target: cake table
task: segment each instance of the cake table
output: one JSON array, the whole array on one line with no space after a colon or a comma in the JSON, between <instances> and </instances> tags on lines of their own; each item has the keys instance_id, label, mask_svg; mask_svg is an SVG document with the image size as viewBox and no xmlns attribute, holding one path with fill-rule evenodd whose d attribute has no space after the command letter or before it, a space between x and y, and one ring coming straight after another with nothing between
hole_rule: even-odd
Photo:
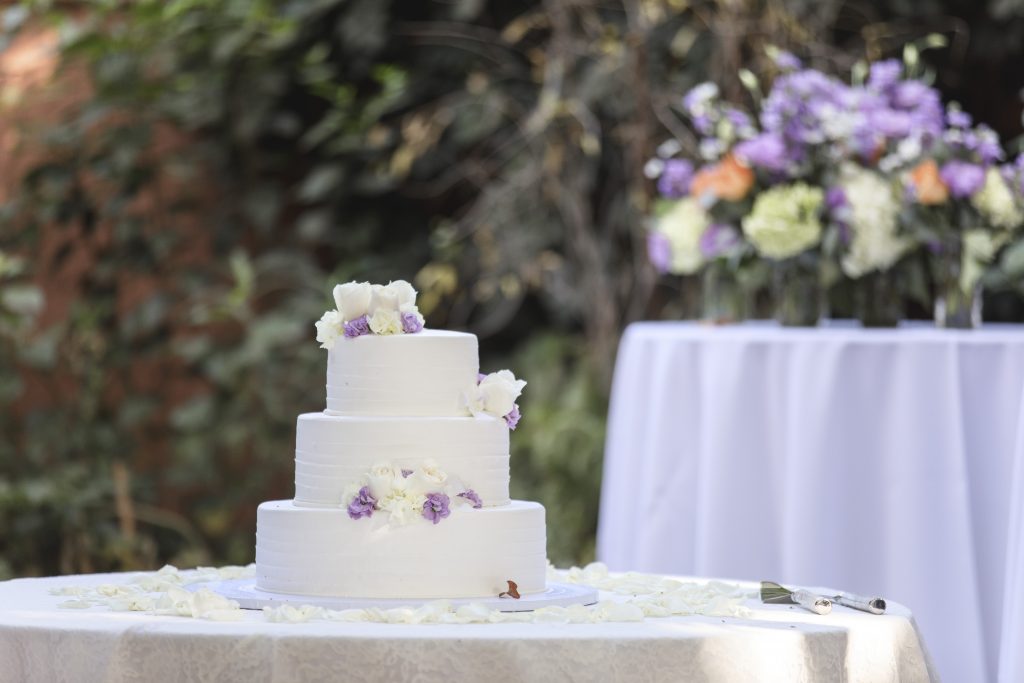
<instances>
[{"instance_id":1,"label":"cake table","mask_svg":"<svg viewBox=\"0 0 1024 683\"><path fill-rule=\"evenodd\" d=\"M232 622L111 610L101 606L79 609L61 608L70 586L115 586L126 581L129 574L110 574L13 580L0 584L0 683L119 681L242 681L246 683L335 680L382 681L409 680L512 680L785 681L937 681L910 611L893 602L882 617L838 607L824 617L784 605L765 606L752 599L745 601L741 616L703 616L649 617L633 622L569 623L557 618L527 623L426 624L319 621L275 624L261 611L240 610Z\"/></svg>"}]
</instances>

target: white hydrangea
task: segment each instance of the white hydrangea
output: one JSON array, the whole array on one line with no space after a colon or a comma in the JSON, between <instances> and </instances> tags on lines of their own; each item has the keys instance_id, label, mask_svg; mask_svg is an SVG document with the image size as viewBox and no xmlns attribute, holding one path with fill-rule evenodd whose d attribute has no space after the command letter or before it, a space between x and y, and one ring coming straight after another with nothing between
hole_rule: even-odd
<instances>
[{"instance_id":1,"label":"white hydrangea","mask_svg":"<svg viewBox=\"0 0 1024 683\"><path fill-rule=\"evenodd\" d=\"M840 183L850 209L851 242L847 253L841 261L841 266L847 277L858 278L869 272L886 270L898 261L911 245L911 240L898 234L898 217L900 203L895 186L878 173L848 164L843 170Z\"/></svg>"},{"instance_id":2,"label":"white hydrangea","mask_svg":"<svg viewBox=\"0 0 1024 683\"><path fill-rule=\"evenodd\" d=\"M391 490L386 496L377 500L377 508L388 515L388 524L398 526L404 525L421 518L423 513L424 497L416 492L406 489L396 489Z\"/></svg>"},{"instance_id":3,"label":"white hydrangea","mask_svg":"<svg viewBox=\"0 0 1024 683\"><path fill-rule=\"evenodd\" d=\"M824 200L824 192L819 188L800 182L790 185L779 185L759 193L750 213L742 219L741 224L744 233L760 254L772 259L787 259L795 256L819 243L822 235L822 226L818 215Z\"/></svg>"},{"instance_id":4,"label":"white hydrangea","mask_svg":"<svg viewBox=\"0 0 1024 683\"><path fill-rule=\"evenodd\" d=\"M403 328L400 313L396 310L390 310L382 307L376 309L369 321L369 326L372 332L378 335L386 335L399 334L403 332Z\"/></svg>"},{"instance_id":5,"label":"white hydrangea","mask_svg":"<svg viewBox=\"0 0 1024 683\"><path fill-rule=\"evenodd\" d=\"M322 349L332 349L337 340L344 336L344 330L342 316L336 309L331 311L327 311L315 325L317 333L316 338Z\"/></svg>"},{"instance_id":6,"label":"white hydrangea","mask_svg":"<svg viewBox=\"0 0 1024 683\"><path fill-rule=\"evenodd\" d=\"M1011 230L1024 223L1024 216L1004 178L996 168L988 168L982 189L971 198L971 202L980 213L990 222L993 227Z\"/></svg>"},{"instance_id":7,"label":"white hydrangea","mask_svg":"<svg viewBox=\"0 0 1024 683\"><path fill-rule=\"evenodd\" d=\"M692 197L687 197L676 202L669 211L658 219L655 230L665 236L671 248L671 257L669 265L669 272L679 275L695 273L703 263L703 257L700 248L700 239L710 222L709 216L698 200Z\"/></svg>"}]
</instances>

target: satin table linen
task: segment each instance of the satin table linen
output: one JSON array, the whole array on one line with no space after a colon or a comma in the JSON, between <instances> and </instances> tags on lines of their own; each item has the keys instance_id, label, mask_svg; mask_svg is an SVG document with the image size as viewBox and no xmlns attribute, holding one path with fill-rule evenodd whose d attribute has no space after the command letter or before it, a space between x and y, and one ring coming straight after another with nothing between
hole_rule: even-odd
<instances>
[{"instance_id":1,"label":"satin table linen","mask_svg":"<svg viewBox=\"0 0 1024 683\"><path fill-rule=\"evenodd\" d=\"M540 623L447 625L316 622L289 624L265 622L262 612L245 610L244 621L226 622L128 612L59 609L55 606L67 597L49 594L54 587L123 582L128 575L104 575L13 580L0 585L0 683L217 681L247 683L338 680L353 681L638 681L850 681L936 681L910 612L898 604L881 618L840 607L822 617L784 605L763 606L752 600L750 618L689 617L649 618L641 622L581 624Z\"/></svg>"},{"instance_id":2,"label":"satin table linen","mask_svg":"<svg viewBox=\"0 0 1024 683\"><path fill-rule=\"evenodd\" d=\"M941 676L948 681L1024 681L1024 577L1024 438L1021 397L1024 386L1024 327L994 326L972 331L937 330L927 325L872 331L849 326L788 330L764 322L714 328L686 323L638 323L626 330L618 356L610 409L597 554L612 569L769 579L800 585L823 585L900 600L912 609Z\"/></svg>"}]
</instances>

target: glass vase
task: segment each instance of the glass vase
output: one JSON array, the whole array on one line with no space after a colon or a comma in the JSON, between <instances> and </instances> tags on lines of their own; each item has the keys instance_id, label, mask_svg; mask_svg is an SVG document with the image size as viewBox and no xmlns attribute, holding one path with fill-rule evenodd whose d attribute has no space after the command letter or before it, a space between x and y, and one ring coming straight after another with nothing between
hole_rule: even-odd
<instances>
[{"instance_id":1,"label":"glass vase","mask_svg":"<svg viewBox=\"0 0 1024 683\"><path fill-rule=\"evenodd\" d=\"M776 262L774 266L772 285L774 300L774 317L781 325L791 327L816 327L822 316L824 291L816 261L808 262L798 257Z\"/></svg>"},{"instance_id":2,"label":"glass vase","mask_svg":"<svg viewBox=\"0 0 1024 683\"><path fill-rule=\"evenodd\" d=\"M726 263L715 261L706 265L701 278L701 319L705 322L717 325L728 324L743 321L747 316L747 299L746 292Z\"/></svg>"},{"instance_id":3,"label":"glass vase","mask_svg":"<svg viewBox=\"0 0 1024 683\"><path fill-rule=\"evenodd\" d=\"M965 282L963 276L963 262L962 245L957 242L946 245L938 260L938 267L936 275L936 294L934 306L934 319L937 327L952 329L971 329L980 327L982 320L982 305L981 288L979 284Z\"/></svg>"},{"instance_id":4,"label":"glass vase","mask_svg":"<svg viewBox=\"0 0 1024 683\"><path fill-rule=\"evenodd\" d=\"M885 271L873 271L863 275L855 283L854 303L858 319L865 328L890 328L898 326L904 315L902 294L897 269L891 268Z\"/></svg>"}]
</instances>

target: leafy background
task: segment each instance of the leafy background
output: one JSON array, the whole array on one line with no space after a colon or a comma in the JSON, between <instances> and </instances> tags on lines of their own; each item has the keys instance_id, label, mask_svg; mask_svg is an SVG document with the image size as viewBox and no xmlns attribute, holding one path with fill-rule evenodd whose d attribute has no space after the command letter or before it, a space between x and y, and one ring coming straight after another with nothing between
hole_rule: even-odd
<instances>
[{"instance_id":1,"label":"leafy background","mask_svg":"<svg viewBox=\"0 0 1024 683\"><path fill-rule=\"evenodd\" d=\"M322 408L323 353L314 344L312 323L327 306L332 283L353 279L413 279L429 326L471 330L480 336L483 369L511 368L530 381L513 444L513 495L542 501L548 508L549 556L558 564L592 559L608 394L617 338L632 319L684 316L694 306L692 282L657 279L645 260L644 221L653 191L641 170L660 142L673 135L690 142L677 110L680 94L701 80L715 79L734 100L747 97L738 69L768 75L767 44L790 49L816 66L844 73L857 59L898 56L904 43L938 31L951 45L926 57L943 92L1010 140L1020 134L1024 9L1023 1L656 0L592 1L404 0L105 0L88 4L39 1L8 5L0 21L0 577L251 561L257 503L292 496L295 416ZM993 318L1019 318L1019 297L1010 291L986 302Z\"/></svg>"}]
</instances>

